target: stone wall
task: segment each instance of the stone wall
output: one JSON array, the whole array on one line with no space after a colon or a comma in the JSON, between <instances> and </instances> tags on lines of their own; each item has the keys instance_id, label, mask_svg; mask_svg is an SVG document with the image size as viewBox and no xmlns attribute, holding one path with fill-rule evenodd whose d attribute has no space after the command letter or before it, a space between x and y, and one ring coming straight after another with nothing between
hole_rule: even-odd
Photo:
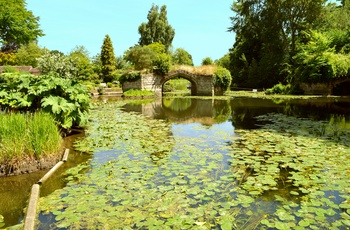
<instances>
[{"instance_id":1,"label":"stone wall","mask_svg":"<svg viewBox=\"0 0 350 230\"><path fill-rule=\"evenodd\" d=\"M14 68L18 70L19 71L27 72L34 75L40 75L40 71L38 69L34 68L31 66L11 66L9 67ZM4 70L5 66L0 66L0 72L1 74Z\"/></svg>"},{"instance_id":2,"label":"stone wall","mask_svg":"<svg viewBox=\"0 0 350 230\"><path fill-rule=\"evenodd\" d=\"M191 83L191 94L194 96L206 96L223 95L223 90L219 87L214 87L213 80L213 75L199 75L193 74L183 70L175 70L164 76L158 75L149 74L145 75L142 75L141 79L131 82L124 82L122 87L123 91L130 89L134 89L147 90L155 92L157 96L162 96L162 88L165 82L171 79L179 77L189 80Z\"/></svg>"},{"instance_id":3,"label":"stone wall","mask_svg":"<svg viewBox=\"0 0 350 230\"><path fill-rule=\"evenodd\" d=\"M333 84L331 83L301 83L299 87L303 90L305 95L331 95L333 92Z\"/></svg>"}]
</instances>

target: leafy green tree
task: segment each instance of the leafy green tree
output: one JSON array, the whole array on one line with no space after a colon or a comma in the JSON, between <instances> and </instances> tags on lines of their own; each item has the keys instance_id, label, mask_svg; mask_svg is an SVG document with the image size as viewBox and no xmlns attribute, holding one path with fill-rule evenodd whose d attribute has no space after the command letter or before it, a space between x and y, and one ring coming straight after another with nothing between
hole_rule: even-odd
<instances>
[{"instance_id":1,"label":"leafy green tree","mask_svg":"<svg viewBox=\"0 0 350 230\"><path fill-rule=\"evenodd\" d=\"M105 82L109 82L113 81L114 75L115 77L116 63L116 58L114 54L114 50L111 39L110 39L109 35L106 35L105 37L101 51L101 57L100 55L102 67L101 71L103 80Z\"/></svg>"},{"instance_id":2,"label":"leafy green tree","mask_svg":"<svg viewBox=\"0 0 350 230\"><path fill-rule=\"evenodd\" d=\"M214 61L209 57L205 57L202 61L201 65L202 64L203 65L213 65L214 63Z\"/></svg>"},{"instance_id":3,"label":"leafy green tree","mask_svg":"<svg viewBox=\"0 0 350 230\"><path fill-rule=\"evenodd\" d=\"M125 53L125 59L133 65L136 70L149 69L151 68L153 60L155 60L157 54L154 50L147 46L142 47L142 46L137 45L137 46L132 47L128 50Z\"/></svg>"},{"instance_id":4,"label":"leafy green tree","mask_svg":"<svg viewBox=\"0 0 350 230\"><path fill-rule=\"evenodd\" d=\"M125 52L125 59L129 62L133 64L135 69L137 70L148 69L152 69L155 63L159 63L157 65L165 60L165 64L168 60L171 60L171 58L165 56L169 56L166 51L165 45L162 44L158 42L156 42L151 44L143 46L136 45Z\"/></svg>"},{"instance_id":5,"label":"leafy green tree","mask_svg":"<svg viewBox=\"0 0 350 230\"><path fill-rule=\"evenodd\" d=\"M36 60L46 53L47 52L49 51L44 48L40 48L35 42L32 42L27 45L24 45L19 48L15 56L15 64L21 66L28 66L37 67L38 65L38 60Z\"/></svg>"},{"instance_id":6,"label":"leafy green tree","mask_svg":"<svg viewBox=\"0 0 350 230\"><path fill-rule=\"evenodd\" d=\"M143 46L152 44L153 43L158 42L166 46L167 51L171 45L175 35L175 31L168 22L167 17L167 12L165 4L160 9L159 13L159 7L153 4L147 16L148 22L146 23L144 22L139 26L138 31L140 35L139 45Z\"/></svg>"},{"instance_id":7,"label":"leafy green tree","mask_svg":"<svg viewBox=\"0 0 350 230\"><path fill-rule=\"evenodd\" d=\"M316 31L311 31L305 35L310 40L305 44L300 46L300 50L294 58L296 61L297 67L295 71L295 76L298 81L305 82L326 82L336 78L344 77L349 76L350 72L350 54L337 53L335 48L332 44L332 38L329 34Z\"/></svg>"},{"instance_id":8,"label":"leafy green tree","mask_svg":"<svg viewBox=\"0 0 350 230\"><path fill-rule=\"evenodd\" d=\"M265 0L240 0L233 4L232 9L235 13L235 16L231 17L232 23L230 30L236 33L236 41L233 47L230 51L230 68L234 83L248 87L270 87L279 82L285 81L286 77L292 72L293 60L291 57L297 52L297 46L298 42L303 42L303 32L315 26L316 19L320 14L325 0L287 0L283 1Z\"/></svg>"},{"instance_id":9,"label":"leafy green tree","mask_svg":"<svg viewBox=\"0 0 350 230\"><path fill-rule=\"evenodd\" d=\"M69 56L73 62L77 72L76 73L76 79L81 80L90 80L93 78L94 74L93 66L89 57L89 53L85 47L83 46L77 46L70 52Z\"/></svg>"},{"instance_id":10,"label":"leafy green tree","mask_svg":"<svg viewBox=\"0 0 350 230\"><path fill-rule=\"evenodd\" d=\"M39 27L39 17L35 17L32 12L27 10L25 0L0 0L0 43L1 51L6 53L13 52L20 48L21 45L26 45L31 42L36 41L38 37L40 37L44 35L42 31Z\"/></svg>"},{"instance_id":11,"label":"leafy green tree","mask_svg":"<svg viewBox=\"0 0 350 230\"><path fill-rule=\"evenodd\" d=\"M192 57L185 49L181 48L177 48L173 54L172 55L172 59L174 64L181 65L187 65L194 66Z\"/></svg>"},{"instance_id":12,"label":"leafy green tree","mask_svg":"<svg viewBox=\"0 0 350 230\"><path fill-rule=\"evenodd\" d=\"M225 54L224 56L217 60L215 60L215 64L224 68L229 69L230 63L230 57L229 53Z\"/></svg>"}]
</instances>

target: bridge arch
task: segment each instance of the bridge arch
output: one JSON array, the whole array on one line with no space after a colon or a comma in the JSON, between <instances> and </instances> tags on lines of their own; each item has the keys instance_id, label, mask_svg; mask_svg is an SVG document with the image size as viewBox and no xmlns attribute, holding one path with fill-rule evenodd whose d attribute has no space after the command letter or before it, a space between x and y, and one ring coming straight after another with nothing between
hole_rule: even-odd
<instances>
[{"instance_id":1,"label":"bridge arch","mask_svg":"<svg viewBox=\"0 0 350 230\"><path fill-rule=\"evenodd\" d=\"M197 74L193 73L180 69L174 70L165 75L158 75L150 73L148 74L142 75L139 79L131 81L125 81L122 85L123 92L128 91L126 90L132 89L149 90L155 92L155 95L162 96L163 92L163 87L166 82L174 78L183 78L191 82L191 96L213 96L217 95L219 96L223 95L224 91L220 86L215 86L213 81L214 75L212 74Z\"/></svg>"},{"instance_id":2,"label":"bridge arch","mask_svg":"<svg viewBox=\"0 0 350 230\"><path fill-rule=\"evenodd\" d=\"M194 75L188 72L184 71L173 71L164 77L160 83L161 84L162 92L163 94L163 90L164 84L170 80L177 78L182 78L188 80L191 84L191 95L197 95L197 87L198 83Z\"/></svg>"},{"instance_id":3,"label":"bridge arch","mask_svg":"<svg viewBox=\"0 0 350 230\"><path fill-rule=\"evenodd\" d=\"M350 94L350 78L346 78L344 79L340 79L334 82L333 85L332 93L333 95L342 96L349 96Z\"/></svg>"}]
</instances>

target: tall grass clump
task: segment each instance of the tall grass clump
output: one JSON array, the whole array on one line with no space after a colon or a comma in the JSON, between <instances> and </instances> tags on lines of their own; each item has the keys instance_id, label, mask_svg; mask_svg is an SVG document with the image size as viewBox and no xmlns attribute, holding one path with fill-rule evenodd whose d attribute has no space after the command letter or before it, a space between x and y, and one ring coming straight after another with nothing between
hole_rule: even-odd
<instances>
[{"instance_id":1,"label":"tall grass clump","mask_svg":"<svg viewBox=\"0 0 350 230\"><path fill-rule=\"evenodd\" d=\"M15 113L0 113L0 163L15 163L21 160L28 159L30 160L35 159L39 159L44 156L59 153L61 147L62 141L59 130L54 119L50 114L42 112L38 112L34 113L29 113L25 114Z\"/></svg>"}]
</instances>

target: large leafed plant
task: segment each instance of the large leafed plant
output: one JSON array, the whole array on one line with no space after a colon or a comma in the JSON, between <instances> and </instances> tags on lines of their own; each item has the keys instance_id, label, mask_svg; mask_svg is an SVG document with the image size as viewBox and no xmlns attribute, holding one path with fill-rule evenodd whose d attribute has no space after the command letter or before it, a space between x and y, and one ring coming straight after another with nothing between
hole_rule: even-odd
<instances>
[{"instance_id":1,"label":"large leafed plant","mask_svg":"<svg viewBox=\"0 0 350 230\"><path fill-rule=\"evenodd\" d=\"M52 113L61 128L68 129L76 125L83 125L86 120L89 107L90 98L88 88L73 79L66 79L52 75L46 75L36 76L28 74L21 74L7 73L0 75L0 109L5 110L30 111L34 111L42 109L43 111Z\"/></svg>"}]
</instances>

